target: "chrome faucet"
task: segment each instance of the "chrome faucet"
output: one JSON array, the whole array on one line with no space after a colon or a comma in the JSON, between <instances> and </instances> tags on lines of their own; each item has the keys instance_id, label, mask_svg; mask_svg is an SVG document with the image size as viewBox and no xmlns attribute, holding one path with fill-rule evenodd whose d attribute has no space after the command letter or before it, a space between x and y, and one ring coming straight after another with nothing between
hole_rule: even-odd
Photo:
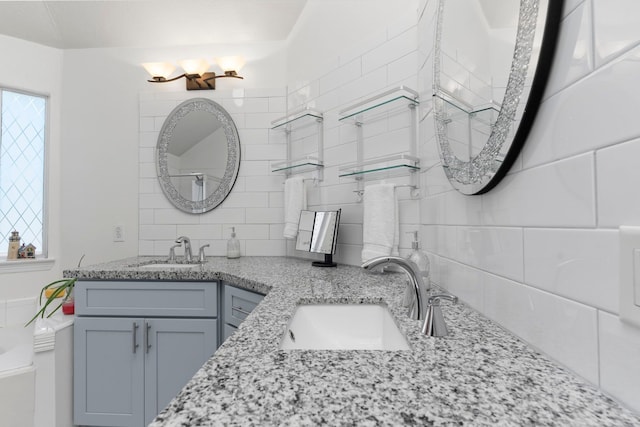
<instances>
[{"instance_id":1,"label":"chrome faucet","mask_svg":"<svg viewBox=\"0 0 640 427\"><path fill-rule=\"evenodd\" d=\"M198 262L201 263L205 263L206 261L205 248L210 247L210 244L205 244L199 248Z\"/></svg>"},{"instance_id":2,"label":"chrome faucet","mask_svg":"<svg viewBox=\"0 0 640 427\"><path fill-rule=\"evenodd\" d=\"M428 298L427 302L428 306L425 321L421 331L424 335L435 337L442 337L448 335L448 330L441 311L440 302L441 299L447 300L455 304L458 300L458 298L450 294L437 294Z\"/></svg>"},{"instance_id":3,"label":"chrome faucet","mask_svg":"<svg viewBox=\"0 0 640 427\"><path fill-rule=\"evenodd\" d=\"M184 243L185 255L185 260L188 264L192 262L192 255L191 244L190 239L186 236L179 236L175 241L177 244Z\"/></svg>"},{"instance_id":4,"label":"chrome faucet","mask_svg":"<svg viewBox=\"0 0 640 427\"><path fill-rule=\"evenodd\" d=\"M371 270L377 267L383 267L391 264L396 265L406 272L409 277L411 285L415 295L409 309L409 317L414 320L425 320L426 316L428 293L429 289L424 282L420 271L416 264L409 260L400 257L392 256L384 256L371 259L362 264L362 269Z\"/></svg>"},{"instance_id":5,"label":"chrome faucet","mask_svg":"<svg viewBox=\"0 0 640 427\"><path fill-rule=\"evenodd\" d=\"M175 245L170 247L169 256L167 262L171 263L176 261L175 248L177 247L181 247L181 244L177 244Z\"/></svg>"}]
</instances>

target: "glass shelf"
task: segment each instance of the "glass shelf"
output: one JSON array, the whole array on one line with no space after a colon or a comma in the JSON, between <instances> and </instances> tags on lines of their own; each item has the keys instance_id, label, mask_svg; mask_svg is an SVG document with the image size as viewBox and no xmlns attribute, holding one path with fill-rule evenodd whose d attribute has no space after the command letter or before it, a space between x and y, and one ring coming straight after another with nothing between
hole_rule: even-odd
<instances>
[{"instance_id":1,"label":"glass shelf","mask_svg":"<svg viewBox=\"0 0 640 427\"><path fill-rule=\"evenodd\" d=\"M280 162L272 163L271 167L273 172L290 172L299 173L316 170L324 168L324 164L315 157L308 156L303 158Z\"/></svg>"},{"instance_id":2,"label":"glass shelf","mask_svg":"<svg viewBox=\"0 0 640 427\"><path fill-rule=\"evenodd\" d=\"M382 158L373 159L363 162L350 164L339 168L339 177L353 177L357 179L362 179L363 175L368 174L387 172L394 172L400 175L405 175L409 173L415 172L420 170L420 162L418 158L405 154L399 154Z\"/></svg>"},{"instance_id":3,"label":"glass shelf","mask_svg":"<svg viewBox=\"0 0 640 427\"><path fill-rule=\"evenodd\" d=\"M358 124L362 124L368 120L375 120L376 117L407 108L413 108L419 104L418 100L419 96L417 92L404 86L402 86L389 90L339 111L340 121L351 121Z\"/></svg>"},{"instance_id":4,"label":"glass shelf","mask_svg":"<svg viewBox=\"0 0 640 427\"><path fill-rule=\"evenodd\" d=\"M323 121L323 114L315 110L309 108L305 108L296 111L284 117L275 120L271 122L272 126L271 130L272 129L285 128L285 129L295 122L299 121L301 124L307 121L313 120L314 122Z\"/></svg>"},{"instance_id":5,"label":"glass shelf","mask_svg":"<svg viewBox=\"0 0 640 427\"><path fill-rule=\"evenodd\" d=\"M497 116L501 109L500 105L494 102L490 102L476 107L470 106L465 103L461 101L456 100L449 95L441 94L434 94L433 97L438 99L446 103L450 107L457 111L469 116L473 116L481 114L494 114Z\"/></svg>"},{"instance_id":6,"label":"glass shelf","mask_svg":"<svg viewBox=\"0 0 640 427\"><path fill-rule=\"evenodd\" d=\"M434 102L439 104L446 120L448 132L451 131L453 136L456 133L455 126L459 129L472 129L467 137L470 145L472 143L472 134L483 134L485 140L489 137L500 113L501 106L493 102L486 103L475 107L469 105L457 99L446 93L433 94Z\"/></svg>"}]
</instances>

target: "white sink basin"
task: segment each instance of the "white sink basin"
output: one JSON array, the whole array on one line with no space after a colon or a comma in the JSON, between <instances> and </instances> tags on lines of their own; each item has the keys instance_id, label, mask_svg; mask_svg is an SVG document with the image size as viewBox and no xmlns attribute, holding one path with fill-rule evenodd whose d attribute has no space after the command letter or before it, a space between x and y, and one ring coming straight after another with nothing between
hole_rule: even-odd
<instances>
[{"instance_id":1,"label":"white sink basin","mask_svg":"<svg viewBox=\"0 0 640 427\"><path fill-rule=\"evenodd\" d=\"M397 327L391 314L385 306L374 304L320 304L316 305L299 305L296 310L291 320L280 347L282 349L341 350L409 350L410 348L405 338Z\"/></svg>"},{"instance_id":2,"label":"white sink basin","mask_svg":"<svg viewBox=\"0 0 640 427\"><path fill-rule=\"evenodd\" d=\"M144 269L156 270L161 269L167 269L171 268L176 269L178 268L183 269L192 269L197 267L201 264L194 264L172 263L158 263L156 264L150 264L139 266L139 268Z\"/></svg>"}]
</instances>

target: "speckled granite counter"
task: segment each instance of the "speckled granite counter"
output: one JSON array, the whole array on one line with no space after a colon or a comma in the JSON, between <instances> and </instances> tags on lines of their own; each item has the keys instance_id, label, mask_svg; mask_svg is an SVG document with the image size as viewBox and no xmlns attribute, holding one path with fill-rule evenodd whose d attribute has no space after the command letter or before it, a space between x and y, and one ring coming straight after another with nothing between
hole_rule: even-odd
<instances>
[{"instance_id":1,"label":"speckled granite counter","mask_svg":"<svg viewBox=\"0 0 640 427\"><path fill-rule=\"evenodd\" d=\"M227 340L150 426L155 427L229 425L255 426L276 425L547 425L640 426L640 417L623 408L596 389L557 365L487 319L462 304L442 308L451 334L445 338L430 338L419 335L420 322L409 320L400 304L406 280L402 274L370 274L357 267L313 268L308 261L270 257L246 257L235 260L209 257L207 263L193 270L144 271L137 266L151 262L154 258L140 257L65 272L65 276L92 279L199 280L223 279L241 287L267 294L263 301L244 322L234 336ZM279 351L279 343L297 303L332 302L386 303L413 348L409 351Z\"/></svg>"}]
</instances>

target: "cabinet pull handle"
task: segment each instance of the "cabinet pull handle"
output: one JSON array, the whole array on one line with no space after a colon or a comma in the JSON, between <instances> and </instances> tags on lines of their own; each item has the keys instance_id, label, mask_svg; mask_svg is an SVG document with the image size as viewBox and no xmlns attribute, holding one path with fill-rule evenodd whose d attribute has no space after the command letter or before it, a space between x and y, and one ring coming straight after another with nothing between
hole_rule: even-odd
<instances>
[{"instance_id":1,"label":"cabinet pull handle","mask_svg":"<svg viewBox=\"0 0 640 427\"><path fill-rule=\"evenodd\" d=\"M251 312L243 310L242 308L238 307L232 307L232 310L238 311L246 316L248 316Z\"/></svg>"},{"instance_id":2,"label":"cabinet pull handle","mask_svg":"<svg viewBox=\"0 0 640 427\"><path fill-rule=\"evenodd\" d=\"M151 324L147 322L145 322L146 326L145 335L145 341L146 353L149 353L149 351L151 347L149 340L150 331L151 327Z\"/></svg>"},{"instance_id":3,"label":"cabinet pull handle","mask_svg":"<svg viewBox=\"0 0 640 427\"><path fill-rule=\"evenodd\" d=\"M137 330L139 326L138 326L136 322L133 322L132 337L133 335L133 352L135 355L137 347L139 346L137 343Z\"/></svg>"}]
</instances>

